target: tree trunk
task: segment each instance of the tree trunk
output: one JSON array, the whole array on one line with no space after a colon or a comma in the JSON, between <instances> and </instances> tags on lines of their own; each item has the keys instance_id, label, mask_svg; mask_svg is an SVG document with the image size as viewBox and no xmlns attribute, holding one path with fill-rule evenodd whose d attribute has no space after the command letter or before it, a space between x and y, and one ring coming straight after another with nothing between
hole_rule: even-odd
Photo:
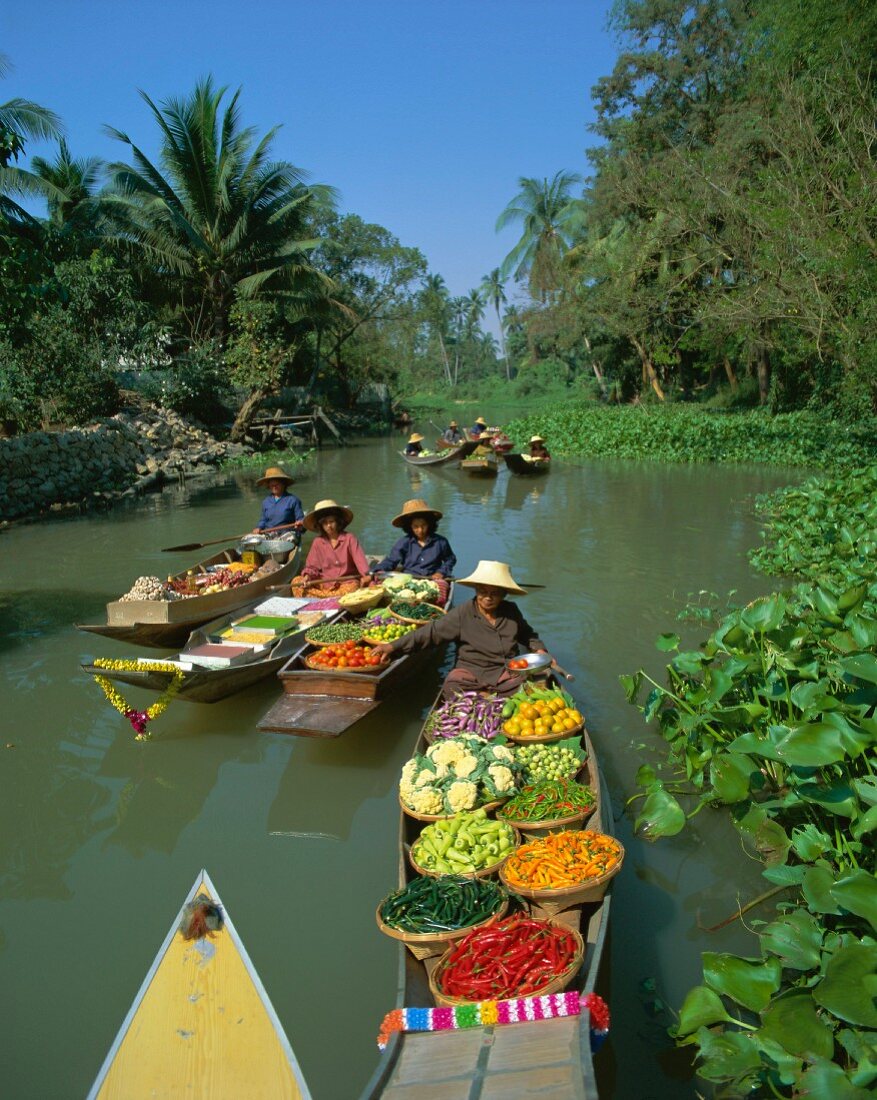
<instances>
[{"instance_id":1,"label":"tree trunk","mask_svg":"<svg viewBox=\"0 0 877 1100\"><path fill-rule=\"evenodd\" d=\"M322 330L318 329L316 333L316 343L314 364L306 386L305 393L301 403L302 410L310 404L312 392L318 376L321 363L321 348Z\"/></svg>"},{"instance_id":2,"label":"tree trunk","mask_svg":"<svg viewBox=\"0 0 877 1100\"><path fill-rule=\"evenodd\" d=\"M507 382L511 382L510 373L510 367L505 342L501 314L497 305L496 312L498 322L501 348L506 367L506 372Z\"/></svg>"},{"instance_id":3,"label":"tree trunk","mask_svg":"<svg viewBox=\"0 0 877 1100\"><path fill-rule=\"evenodd\" d=\"M244 401L236 417L230 433L230 442L241 442L249 429L261 403L270 393L269 387L259 386L252 389Z\"/></svg>"},{"instance_id":4,"label":"tree trunk","mask_svg":"<svg viewBox=\"0 0 877 1100\"><path fill-rule=\"evenodd\" d=\"M439 329L438 334L445 370L447 382L450 387L452 384L452 379L449 361L444 341L440 330Z\"/></svg>"},{"instance_id":5,"label":"tree trunk","mask_svg":"<svg viewBox=\"0 0 877 1100\"><path fill-rule=\"evenodd\" d=\"M768 403L769 398L771 371L770 360L766 349L761 349L758 354L757 365L757 374L759 390L759 404L763 405Z\"/></svg>"},{"instance_id":6,"label":"tree trunk","mask_svg":"<svg viewBox=\"0 0 877 1100\"><path fill-rule=\"evenodd\" d=\"M598 382L603 398L607 398L607 388L605 380L600 364L593 357L592 346L588 337L584 335L583 341L589 357L595 377Z\"/></svg>"},{"instance_id":7,"label":"tree trunk","mask_svg":"<svg viewBox=\"0 0 877 1100\"><path fill-rule=\"evenodd\" d=\"M648 383L661 401L665 401L665 396L653 364L645 348L634 336L630 338L641 359L643 383Z\"/></svg>"},{"instance_id":8,"label":"tree trunk","mask_svg":"<svg viewBox=\"0 0 877 1100\"><path fill-rule=\"evenodd\" d=\"M735 371L729 357L726 355L723 360L724 369L729 383L731 387L732 392L736 392L738 388L739 384Z\"/></svg>"}]
</instances>

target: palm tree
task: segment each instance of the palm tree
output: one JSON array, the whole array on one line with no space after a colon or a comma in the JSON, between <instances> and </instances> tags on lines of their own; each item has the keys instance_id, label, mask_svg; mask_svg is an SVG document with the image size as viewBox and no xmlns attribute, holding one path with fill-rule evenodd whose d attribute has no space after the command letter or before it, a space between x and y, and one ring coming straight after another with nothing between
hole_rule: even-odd
<instances>
[{"instance_id":1,"label":"palm tree","mask_svg":"<svg viewBox=\"0 0 877 1100\"><path fill-rule=\"evenodd\" d=\"M61 121L54 112L35 103L21 98L13 98L0 105L0 218L13 223L36 224L34 218L8 196L12 194L48 196L53 193L51 188L32 173L9 163L18 160L28 139L55 139L61 134ZM0 53L0 78L4 77L11 67L7 57Z\"/></svg>"},{"instance_id":2,"label":"palm tree","mask_svg":"<svg viewBox=\"0 0 877 1100\"><path fill-rule=\"evenodd\" d=\"M493 306L496 312L499 329L500 346L506 366L507 381L510 381L510 367L506 347L501 310L501 306L507 302L501 270L498 266L482 279L481 288L487 299Z\"/></svg>"},{"instance_id":3,"label":"palm tree","mask_svg":"<svg viewBox=\"0 0 877 1100\"><path fill-rule=\"evenodd\" d=\"M312 218L321 204L332 205L335 196L327 186L306 186L304 172L287 162L269 160L269 148L278 128L274 127L257 142L254 129L241 127L238 89L221 111L227 88L215 89L211 76L199 81L190 97L166 99L160 107L140 91L162 133L158 168L126 134L109 126L107 132L131 148L134 164L112 163L112 192L105 201L119 237L140 247L147 261L180 286L193 338L213 337L223 346L227 335L229 311L235 297L252 298L265 291L286 294L305 310L331 288L331 282L306 261L307 254L319 243L311 237Z\"/></svg>"},{"instance_id":4,"label":"palm tree","mask_svg":"<svg viewBox=\"0 0 877 1100\"><path fill-rule=\"evenodd\" d=\"M551 180L523 177L519 179L520 191L497 219L497 232L515 222L523 223L522 236L503 262L501 270L504 275L511 273L517 279L528 278L532 296L544 302L556 286L559 260L571 244L582 221L581 203L569 193L572 186L582 180L577 174L559 171Z\"/></svg>"},{"instance_id":5,"label":"palm tree","mask_svg":"<svg viewBox=\"0 0 877 1100\"><path fill-rule=\"evenodd\" d=\"M452 376L444 336L448 324L450 308L447 288L443 277L439 274L428 274L424 280L421 295L421 302L426 313L429 323L438 337L448 386L452 385Z\"/></svg>"},{"instance_id":6,"label":"palm tree","mask_svg":"<svg viewBox=\"0 0 877 1100\"><path fill-rule=\"evenodd\" d=\"M47 199L50 229L60 233L77 232L92 233L96 230L98 218L98 202L96 194L103 163L98 157L72 159L67 142L62 137L55 160L50 161L38 156L33 157L31 163L34 174L52 187Z\"/></svg>"}]
</instances>

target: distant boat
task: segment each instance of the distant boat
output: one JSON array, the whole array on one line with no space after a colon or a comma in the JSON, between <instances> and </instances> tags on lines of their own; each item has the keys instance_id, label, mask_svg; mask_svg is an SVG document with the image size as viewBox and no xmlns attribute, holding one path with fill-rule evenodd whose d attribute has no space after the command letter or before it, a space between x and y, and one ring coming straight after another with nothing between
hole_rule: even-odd
<instances>
[{"instance_id":1,"label":"distant boat","mask_svg":"<svg viewBox=\"0 0 877 1100\"><path fill-rule=\"evenodd\" d=\"M513 474L521 476L535 476L547 474L550 470L551 459L539 459L529 460L519 453L508 453L503 455L506 465Z\"/></svg>"},{"instance_id":2,"label":"distant boat","mask_svg":"<svg viewBox=\"0 0 877 1100\"><path fill-rule=\"evenodd\" d=\"M408 464L414 466L426 466L443 464L455 459L463 458L476 448L477 443L468 441L457 445L440 450L432 454L407 455L404 451L398 452Z\"/></svg>"},{"instance_id":3,"label":"distant boat","mask_svg":"<svg viewBox=\"0 0 877 1100\"><path fill-rule=\"evenodd\" d=\"M191 904L201 897L222 909L220 898L206 871L202 870L160 949L126 1017L88 1095L88 1100L145 1100L156 1097L231 1098L262 1097L280 1100L311 1100L311 1095L290 1045L265 990L227 913L222 913L221 928L200 938L185 939L180 930Z\"/></svg>"},{"instance_id":4,"label":"distant boat","mask_svg":"<svg viewBox=\"0 0 877 1100\"><path fill-rule=\"evenodd\" d=\"M492 452L487 454L474 454L460 462L460 468L472 476L485 477L497 476L499 463L498 456Z\"/></svg>"}]
</instances>

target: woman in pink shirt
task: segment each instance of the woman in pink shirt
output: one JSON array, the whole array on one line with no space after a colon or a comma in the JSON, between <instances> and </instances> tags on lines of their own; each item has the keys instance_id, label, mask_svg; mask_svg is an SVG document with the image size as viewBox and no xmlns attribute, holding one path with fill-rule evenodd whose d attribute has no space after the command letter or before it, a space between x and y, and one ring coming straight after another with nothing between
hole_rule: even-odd
<instances>
[{"instance_id":1,"label":"woman in pink shirt","mask_svg":"<svg viewBox=\"0 0 877 1100\"><path fill-rule=\"evenodd\" d=\"M330 499L318 502L304 518L303 524L306 529L316 533L301 574L311 581L319 579L329 581L344 577L358 576L362 585L366 586L371 583L366 556L357 538L346 530L353 518L353 512L348 508Z\"/></svg>"}]
</instances>

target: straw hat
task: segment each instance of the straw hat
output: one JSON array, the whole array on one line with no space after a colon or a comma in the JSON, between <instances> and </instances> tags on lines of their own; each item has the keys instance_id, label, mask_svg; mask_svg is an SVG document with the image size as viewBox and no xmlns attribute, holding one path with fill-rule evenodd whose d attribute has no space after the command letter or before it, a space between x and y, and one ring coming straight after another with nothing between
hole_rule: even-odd
<instances>
[{"instance_id":1,"label":"straw hat","mask_svg":"<svg viewBox=\"0 0 877 1100\"><path fill-rule=\"evenodd\" d=\"M256 485L266 485L271 480L280 480L284 481L288 484L294 483L294 478L279 467L269 467L262 478L257 479Z\"/></svg>"},{"instance_id":2,"label":"straw hat","mask_svg":"<svg viewBox=\"0 0 877 1100\"><path fill-rule=\"evenodd\" d=\"M527 595L526 590L520 587L514 580L507 564L499 561L483 560L478 563L476 570L468 577L459 579L458 583L473 587L480 585L488 585L505 589L509 593L514 593L518 595Z\"/></svg>"},{"instance_id":3,"label":"straw hat","mask_svg":"<svg viewBox=\"0 0 877 1100\"><path fill-rule=\"evenodd\" d=\"M422 499L412 499L405 502L401 513L396 516L391 522L395 527L402 527L406 519L411 519L419 515L430 515L434 517L436 521L442 518L443 512L429 507L426 501Z\"/></svg>"},{"instance_id":4,"label":"straw hat","mask_svg":"<svg viewBox=\"0 0 877 1100\"><path fill-rule=\"evenodd\" d=\"M545 443L544 438L540 435L534 435L530 438L529 443L532 444L539 442Z\"/></svg>"},{"instance_id":5,"label":"straw hat","mask_svg":"<svg viewBox=\"0 0 877 1100\"><path fill-rule=\"evenodd\" d=\"M425 437L421 434L414 432L410 437L408 441L409 444L423 441Z\"/></svg>"},{"instance_id":6,"label":"straw hat","mask_svg":"<svg viewBox=\"0 0 877 1100\"><path fill-rule=\"evenodd\" d=\"M458 427L458 422L457 424L456 420L451 420L448 426L454 428Z\"/></svg>"},{"instance_id":7,"label":"straw hat","mask_svg":"<svg viewBox=\"0 0 877 1100\"><path fill-rule=\"evenodd\" d=\"M476 424L481 424L479 425L487 426L487 424L486 420L482 417L478 417L475 421Z\"/></svg>"},{"instance_id":8,"label":"straw hat","mask_svg":"<svg viewBox=\"0 0 877 1100\"><path fill-rule=\"evenodd\" d=\"M318 502L310 512L303 518L303 524L306 529L313 532L318 532L318 521L321 516L330 511L336 511L342 515L345 528L351 523L353 518L353 513L351 509L338 503L330 498Z\"/></svg>"}]
</instances>

